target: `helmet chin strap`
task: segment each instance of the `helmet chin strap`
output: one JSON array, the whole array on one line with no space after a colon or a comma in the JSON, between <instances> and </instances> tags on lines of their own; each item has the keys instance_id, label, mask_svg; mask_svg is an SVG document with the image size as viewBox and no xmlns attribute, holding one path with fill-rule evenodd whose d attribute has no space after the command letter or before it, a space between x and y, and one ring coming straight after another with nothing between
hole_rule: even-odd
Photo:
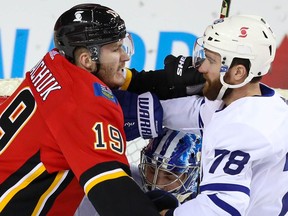
<instances>
[{"instance_id":1,"label":"helmet chin strap","mask_svg":"<svg viewBox=\"0 0 288 216\"><path fill-rule=\"evenodd\" d=\"M235 85L231 85L226 83L224 80L225 73L221 72L220 73L220 81L222 85L222 87L219 92L217 97L216 100L222 100L223 97L225 93L228 88L233 88L231 89L239 88L245 85L251 81L253 77L254 77L252 73L249 73L249 74L243 82L239 84Z\"/></svg>"},{"instance_id":2,"label":"helmet chin strap","mask_svg":"<svg viewBox=\"0 0 288 216\"><path fill-rule=\"evenodd\" d=\"M227 85L222 85L222 86L220 90L216 99L217 100L222 100L222 99L224 95L224 94L228 88Z\"/></svg>"}]
</instances>

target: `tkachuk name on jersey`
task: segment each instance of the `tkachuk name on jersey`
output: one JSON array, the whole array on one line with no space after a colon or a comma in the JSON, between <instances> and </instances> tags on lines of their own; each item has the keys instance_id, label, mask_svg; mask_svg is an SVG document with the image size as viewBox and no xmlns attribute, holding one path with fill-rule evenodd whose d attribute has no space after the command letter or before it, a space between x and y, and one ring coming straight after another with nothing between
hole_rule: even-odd
<instances>
[{"instance_id":1,"label":"tkachuk name on jersey","mask_svg":"<svg viewBox=\"0 0 288 216\"><path fill-rule=\"evenodd\" d=\"M44 61L42 59L30 72L30 74L31 80L36 90L39 94L43 101L47 100L48 97L51 92L55 90L59 90L62 88L61 87L54 76L52 74L47 66L46 66Z\"/></svg>"}]
</instances>

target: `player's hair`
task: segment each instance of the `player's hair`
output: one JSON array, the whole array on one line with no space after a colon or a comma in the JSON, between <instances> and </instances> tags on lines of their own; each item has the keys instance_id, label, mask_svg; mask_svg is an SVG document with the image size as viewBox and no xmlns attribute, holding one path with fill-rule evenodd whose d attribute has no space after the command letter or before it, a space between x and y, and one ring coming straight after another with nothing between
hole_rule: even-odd
<instances>
[{"instance_id":1,"label":"player's hair","mask_svg":"<svg viewBox=\"0 0 288 216\"><path fill-rule=\"evenodd\" d=\"M180 186L170 191L172 193L182 202L187 198L191 196L192 193L197 194L198 190L198 184L200 161L200 155L202 140L200 135L181 132L164 128L164 134L158 137L150 140L149 144L141 150L141 155L139 167L140 173L143 183L143 187L144 191L147 191L160 188L165 185L157 185L157 174L160 169L176 177L172 183L177 181L181 182ZM146 177L146 172L150 167L155 171L152 183ZM181 180L182 175L185 175L185 179Z\"/></svg>"},{"instance_id":2,"label":"player's hair","mask_svg":"<svg viewBox=\"0 0 288 216\"><path fill-rule=\"evenodd\" d=\"M91 53L92 60L96 61L99 59L100 49L103 45L119 41L126 36L126 27L123 19L112 9L98 4L79 4L64 12L57 20L54 27L54 39L55 47L58 48L60 53L66 57L69 61L74 62L74 52L77 47L86 47Z\"/></svg>"}]
</instances>

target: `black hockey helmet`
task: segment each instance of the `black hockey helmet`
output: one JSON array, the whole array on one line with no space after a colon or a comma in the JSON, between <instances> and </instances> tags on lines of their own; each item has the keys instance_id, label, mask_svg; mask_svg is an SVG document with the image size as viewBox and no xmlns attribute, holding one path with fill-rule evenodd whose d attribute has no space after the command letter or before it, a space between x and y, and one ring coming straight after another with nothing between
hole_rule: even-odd
<instances>
[{"instance_id":1,"label":"black hockey helmet","mask_svg":"<svg viewBox=\"0 0 288 216\"><path fill-rule=\"evenodd\" d=\"M85 47L89 49L92 55L92 60L99 60L99 50L101 46L107 44L115 42L125 38L126 34L126 30L125 23L121 18L115 11L110 8L97 4L80 4L73 7L61 15L56 22L54 28L54 41L56 48L58 48L61 54L65 55L65 56L69 61L74 62L74 52L76 47Z\"/></svg>"}]
</instances>

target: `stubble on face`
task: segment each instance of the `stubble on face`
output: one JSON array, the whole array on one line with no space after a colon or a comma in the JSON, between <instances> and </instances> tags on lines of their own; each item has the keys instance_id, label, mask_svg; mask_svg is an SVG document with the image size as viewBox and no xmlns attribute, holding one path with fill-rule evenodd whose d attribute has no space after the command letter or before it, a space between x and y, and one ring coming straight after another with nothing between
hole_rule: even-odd
<instances>
[{"instance_id":1,"label":"stubble on face","mask_svg":"<svg viewBox=\"0 0 288 216\"><path fill-rule=\"evenodd\" d=\"M203 91L203 95L208 99L213 101L216 100L221 88L222 88L222 85L220 81L220 78L215 80L209 80L208 78L206 78L205 77L206 81L204 85Z\"/></svg>"},{"instance_id":2,"label":"stubble on face","mask_svg":"<svg viewBox=\"0 0 288 216\"><path fill-rule=\"evenodd\" d=\"M122 57L123 53L120 42L117 42L106 45L105 45L101 48L101 52L100 61L102 63L97 65L100 67L96 77L100 78L109 88L118 88L124 84L125 80L123 70L125 66L125 61L121 60L121 55Z\"/></svg>"},{"instance_id":3,"label":"stubble on face","mask_svg":"<svg viewBox=\"0 0 288 216\"><path fill-rule=\"evenodd\" d=\"M122 68L109 67L108 65L102 65L101 64L100 69L96 76L106 84L109 88L113 89L121 87L124 84L125 80L124 74Z\"/></svg>"},{"instance_id":4,"label":"stubble on face","mask_svg":"<svg viewBox=\"0 0 288 216\"><path fill-rule=\"evenodd\" d=\"M216 80L212 81L206 78L206 83L204 85L203 91L203 95L207 98L212 101L216 100L221 89L223 85L222 84L220 81L220 78ZM229 88L227 88L222 98L222 100L228 97L233 91L233 89ZM225 76L224 79L225 81Z\"/></svg>"}]
</instances>

